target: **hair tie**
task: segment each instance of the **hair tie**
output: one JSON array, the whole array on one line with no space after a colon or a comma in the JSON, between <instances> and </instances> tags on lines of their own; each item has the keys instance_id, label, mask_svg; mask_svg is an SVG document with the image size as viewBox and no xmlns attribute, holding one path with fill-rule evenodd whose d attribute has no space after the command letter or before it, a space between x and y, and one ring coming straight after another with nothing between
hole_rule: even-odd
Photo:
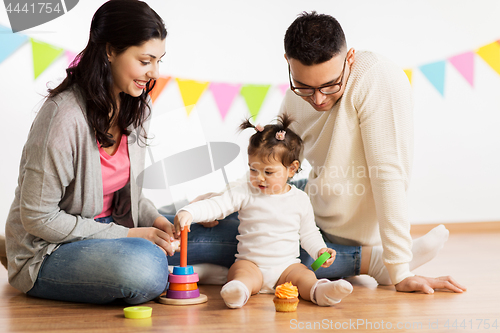
<instances>
[{"instance_id":1,"label":"hair tie","mask_svg":"<svg viewBox=\"0 0 500 333\"><path fill-rule=\"evenodd\" d=\"M283 131L279 131L275 134L277 135L275 136L277 140L282 141L286 138L285 137L286 131L282 130Z\"/></svg>"},{"instance_id":2,"label":"hair tie","mask_svg":"<svg viewBox=\"0 0 500 333\"><path fill-rule=\"evenodd\" d=\"M265 129L259 124L258 123L255 127L255 130L259 132L261 132Z\"/></svg>"}]
</instances>

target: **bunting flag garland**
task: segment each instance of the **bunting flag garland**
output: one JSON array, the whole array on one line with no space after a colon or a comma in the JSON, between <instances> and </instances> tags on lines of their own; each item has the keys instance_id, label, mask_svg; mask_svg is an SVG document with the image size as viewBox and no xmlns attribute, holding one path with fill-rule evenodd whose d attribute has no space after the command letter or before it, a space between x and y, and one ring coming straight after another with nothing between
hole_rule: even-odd
<instances>
[{"instance_id":1,"label":"bunting flag garland","mask_svg":"<svg viewBox=\"0 0 500 333\"><path fill-rule=\"evenodd\" d=\"M482 47L477 50L476 53L491 67L500 75L500 42L497 41Z\"/></svg>"},{"instance_id":2,"label":"bunting flag garland","mask_svg":"<svg viewBox=\"0 0 500 333\"><path fill-rule=\"evenodd\" d=\"M6 59L18 49L26 42L28 41L28 37L22 34L12 33L12 30L4 27L0 25L0 63Z\"/></svg>"},{"instance_id":3,"label":"bunting flag garland","mask_svg":"<svg viewBox=\"0 0 500 333\"><path fill-rule=\"evenodd\" d=\"M152 102L153 104L169 82L171 78L171 77L167 76L169 77L159 77L156 81L154 88L149 92L150 97L151 95Z\"/></svg>"},{"instance_id":4,"label":"bunting flag garland","mask_svg":"<svg viewBox=\"0 0 500 333\"><path fill-rule=\"evenodd\" d=\"M405 69L404 71L407 76L409 80L410 84L412 84L412 70L410 69Z\"/></svg>"},{"instance_id":5,"label":"bunting flag garland","mask_svg":"<svg viewBox=\"0 0 500 333\"><path fill-rule=\"evenodd\" d=\"M203 82L199 81L176 78L177 83L188 115L189 115L203 93L208 86L210 82Z\"/></svg>"},{"instance_id":6,"label":"bunting flag garland","mask_svg":"<svg viewBox=\"0 0 500 333\"><path fill-rule=\"evenodd\" d=\"M223 120L224 120L227 113L230 108L233 101L237 94L240 92L241 84L214 83L211 83L209 88L213 95L221 116Z\"/></svg>"},{"instance_id":7,"label":"bunting flag garland","mask_svg":"<svg viewBox=\"0 0 500 333\"><path fill-rule=\"evenodd\" d=\"M68 66L68 68L75 59L77 55L76 53L70 51L66 51L65 54L66 54L66 58ZM75 65L78 64L78 60L75 64Z\"/></svg>"},{"instance_id":8,"label":"bunting flag garland","mask_svg":"<svg viewBox=\"0 0 500 333\"><path fill-rule=\"evenodd\" d=\"M241 94L253 119L257 118L271 86L270 84L252 84L199 81L180 78L175 78L188 116L206 90L210 89L223 121L230 110L235 99ZM466 52L438 61L421 65L417 67L436 90L444 97L446 78L446 66L448 61L468 83L472 88L474 87L475 59L479 57L500 76L500 41L494 41L475 50ZM61 54L65 54L68 65L76 58L76 53L38 41L19 33L14 33L7 27L0 26L0 64L23 45L29 41L32 48L34 75L35 79L39 77ZM164 76L159 78L150 94L153 103L157 100L167 85L172 81L172 77ZM403 69L411 84L414 85L413 80L415 68ZM284 96L289 88L289 83L274 85Z\"/></svg>"},{"instance_id":9,"label":"bunting flag garland","mask_svg":"<svg viewBox=\"0 0 500 333\"><path fill-rule=\"evenodd\" d=\"M434 87L444 96L444 82L446 63L445 61L440 61L420 66L420 69Z\"/></svg>"},{"instance_id":10,"label":"bunting flag garland","mask_svg":"<svg viewBox=\"0 0 500 333\"><path fill-rule=\"evenodd\" d=\"M251 115L254 121L257 117L263 102L271 85L260 85L248 84L242 86L240 93L244 98L249 109Z\"/></svg>"},{"instance_id":11,"label":"bunting flag garland","mask_svg":"<svg viewBox=\"0 0 500 333\"><path fill-rule=\"evenodd\" d=\"M282 84L278 86L279 89L283 96L284 95L285 95L287 90L290 88L290 84L288 83L284 84Z\"/></svg>"},{"instance_id":12,"label":"bunting flag garland","mask_svg":"<svg viewBox=\"0 0 500 333\"><path fill-rule=\"evenodd\" d=\"M34 75L35 79L57 58L65 51L61 48L56 48L49 44L41 42L31 39L34 67Z\"/></svg>"},{"instance_id":13,"label":"bunting flag garland","mask_svg":"<svg viewBox=\"0 0 500 333\"><path fill-rule=\"evenodd\" d=\"M449 61L454 67L467 81L474 88L474 62L476 53L480 57L494 70L500 75L500 41L496 41L481 47L475 51L471 51L455 55L445 60L429 64L423 65L419 67L422 72L433 86L444 96L445 74L446 61Z\"/></svg>"},{"instance_id":14,"label":"bunting flag garland","mask_svg":"<svg viewBox=\"0 0 500 333\"><path fill-rule=\"evenodd\" d=\"M474 52L466 52L449 58L450 63L454 66L457 70L467 81L473 88L474 84Z\"/></svg>"}]
</instances>

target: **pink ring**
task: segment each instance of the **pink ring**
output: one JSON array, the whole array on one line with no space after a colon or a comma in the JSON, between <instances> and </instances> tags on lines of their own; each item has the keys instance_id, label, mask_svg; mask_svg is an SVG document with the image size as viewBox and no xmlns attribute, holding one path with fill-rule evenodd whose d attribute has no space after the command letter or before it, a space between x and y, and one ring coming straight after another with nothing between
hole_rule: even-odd
<instances>
[{"instance_id":1,"label":"pink ring","mask_svg":"<svg viewBox=\"0 0 500 333\"><path fill-rule=\"evenodd\" d=\"M199 288L195 290L182 291L168 290L167 291L166 297L168 298L175 299L185 299L196 298L200 296Z\"/></svg>"},{"instance_id":2,"label":"pink ring","mask_svg":"<svg viewBox=\"0 0 500 333\"><path fill-rule=\"evenodd\" d=\"M197 273L193 273L195 274L185 275L179 275L169 274L168 281L172 283L194 283L199 281L199 278Z\"/></svg>"}]
</instances>

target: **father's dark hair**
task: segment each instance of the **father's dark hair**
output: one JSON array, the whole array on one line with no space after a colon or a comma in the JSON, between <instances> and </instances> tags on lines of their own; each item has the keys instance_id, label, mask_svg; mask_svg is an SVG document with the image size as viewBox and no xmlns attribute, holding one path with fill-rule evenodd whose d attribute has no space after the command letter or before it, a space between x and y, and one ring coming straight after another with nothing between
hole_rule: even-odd
<instances>
[{"instance_id":1,"label":"father's dark hair","mask_svg":"<svg viewBox=\"0 0 500 333\"><path fill-rule=\"evenodd\" d=\"M288 58L293 58L308 66L322 63L329 60L334 56L338 55L346 45L345 36L341 26L336 19L329 15L323 14L317 14L314 10L310 13L304 12L298 16L296 20L290 25L285 34L284 42L285 52Z\"/></svg>"}]
</instances>

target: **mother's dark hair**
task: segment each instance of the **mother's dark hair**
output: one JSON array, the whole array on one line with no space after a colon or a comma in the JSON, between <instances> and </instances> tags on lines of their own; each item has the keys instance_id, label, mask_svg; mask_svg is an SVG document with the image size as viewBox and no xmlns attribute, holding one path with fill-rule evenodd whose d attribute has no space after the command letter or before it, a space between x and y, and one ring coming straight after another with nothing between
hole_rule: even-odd
<instances>
[{"instance_id":1,"label":"mother's dark hair","mask_svg":"<svg viewBox=\"0 0 500 333\"><path fill-rule=\"evenodd\" d=\"M111 47L115 54L120 54L132 46L139 46L152 39L166 39L167 32L163 21L159 15L144 2L136 0L110 0L102 5L93 16L88 43L84 50L80 52L67 70L67 76L61 84L53 89L49 89L49 97L53 97L76 84L83 95L86 103L86 116L90 126L94 129L97 140L104 147L112 146L115 142L108 133L109 128L116 117L116 104L112 94L113 79L107 53L107 47ZM120 111L118 115L117 124L126 136L131 133L126 128L131 125L142 128L143 122L150 116L150 109L148 103L148 94L153 88L156 80L150 80L140 97L133 97L124 93L120 93Z\"/></svg>"}]
</instances>

